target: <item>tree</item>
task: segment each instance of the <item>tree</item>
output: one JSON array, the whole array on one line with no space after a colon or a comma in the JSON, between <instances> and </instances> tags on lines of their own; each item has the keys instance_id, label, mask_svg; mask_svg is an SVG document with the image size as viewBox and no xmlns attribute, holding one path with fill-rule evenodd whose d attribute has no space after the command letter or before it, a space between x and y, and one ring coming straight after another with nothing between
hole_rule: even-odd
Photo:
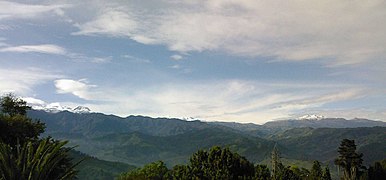
<instances>
[{"instance_id":1,"label":"tree","mask_svg":"<svg viewBox=\"0 0 386 180\"><path fill-rule=\"evenodd\" d=\"M329 168L330 167L326 166L322 176L321 179L324 180L332 180Z\"/></svg>"},{"instance_id":2,"label":"tree","mask_svg":"<svg viewBox=\"0 0 386 180\"><path fill-rule=\"evenodd\" d=\"M45 124L27 117L26 112L30 107L26 105L26 102L12 94L8 94L0 98L0 107L1 111L0 116L0 179L70 179L75 177L76 172L69 156L68 152L70 149L63 146L68 142L64 141L57 141L50 138L39 140L39 135L44 132Z\"/></svg>"},{"instance_id":3,"label":"tree","mask_svg":"<svg viewBox=\"0 0 386 180\"><path fill-rule=\"evenodd\" d=\"M69 148L63 148L67 141L60 142L49 139L45 139L36 144L29 142L26 143L14 152L11 146L0 142L0 179L6 179L15 180L19 179L38 180L65 179L71 179L75 177L76 172L74 168L75 166L70 163L70 159L68 157Z\"/></svg>"},{"instance_id":4,"label":"tree","mask_svg":"<svg viewBox=\"0 0 386 180\"><path fill-rule=\"evenodd\" d=\"M320 165L319 161L315 161L314 160L313 165L311 169L310 175L310 179L315 180L320 180L322 176L323 172L322 171L321 165Z\"/></svg>"},{"instance_id":5,"label":"tree","mask_svg":"<svg viewBox=\"0 0 386 180\"><path fill-rule=\"evenodd\" d=\"M136 169L127 173L122 174L118 179L121 180L135 180L140 179L138 180L144 179L159 180L163 180L170 179L170 176L169 171L164 162L160 161L157 161L146 165L142 168Z\"/></svg>"},{"instance_id":6,"label":"tree","mask_svg":"<svg viewBox=\"0 0 386 180\"><path fill-rule=\"evenodd\" d=\"M26 115L27 110L31 109L31 107L27 106L27 102L15 96L14 94L10 93L1 97L0 102L1 109L2 113L7 114L11 116L13 116L17 114L22 115Z\"/></svg>"},{"instance_id":7,"label":"tree","mask_svg":"<svg viewBox=\"0 0 386 180\"><path fill-rule=\"evenodd\" d=\"M191 174L193 178L204 179L246 179L250 178L254 176L254 168L253 164L249 162L246 158L232 152L227 148L222 149L222 148L218 146L214 146L208 152L200 150L192 155L189 166Z\"/></svg>"},{"instance_id":8,"label":"tree","mask_svg":"<svg viewBox=\"0 0 386 180\"><path fill-rule=\"evenodd\" d=\"M274 180L278 179L278 175L280 171L280 164L281 164L280 160L280 156L277 146L277 145L276 143L272 151L271 156L272 172L272 179Z\"/></svg>"},{"instance_id":9,"label":"tree","mask_svg":"<svg viewBox=\"0 0 386 180\"><path fill-rule=\"evenodd\" d=\"M343 179L346 180L354 180L359 178L360 174L360 169L362 168L362 164L363 160L362 158L363 154L357 154L356 149L355 140L343 139L338 149L339 155L337 159L335 159L335 164L339 166L343 169Z\"/></svg>"},{"instance_id":10,"label":"tree","mask_svg":"<svg viewBox=\"0 0 386 180\"><path fill-rule=\"evenodd\" d=\"M385 178L386 176L386 159L382 160L384 161L379 162L375 162L374 165L369 167L368 172L368 179L371 180L380 180Z\"/></svg>"},{"instance_id":11,"label":"tree","mask_svg":"<svg viewBox=\"0 0 386 180\"><path fill-rule=\"evenodd\" d=\"M22 145L26 142L31 141L37 141L40 134L44 132L45 125L39 121L34 121L26 116L26 112L30 107L27 106L25 101L21 100L22 99L16 97L12 94L7 94L1 98L0 108L1 106L0 121L0 141L10 145L11 147L15 147L18 144Z\"/></svg>"},{"instance_id":12,"label":"tree","mask_svg":"<svg viewBox=\"0 0 386 180\"><path fill-rule=\"evenodd\" d=\"M255 174L254 179L259 180L270 180L271 176L269 168L265 165L259 165L259 164L255 166Z\"/></svg>"},{"instance_id":13,"label":"tree","mask_svg":"<svg viewBox=\"0 0 386 180\"><path fill-rule=\"evenodd\" d=\"M174 179L191 179L191 174L190 174L188 166L184 165L176 165L176 167L175 165L171 171L171 178Z\"/></svg>"}]
</instances>

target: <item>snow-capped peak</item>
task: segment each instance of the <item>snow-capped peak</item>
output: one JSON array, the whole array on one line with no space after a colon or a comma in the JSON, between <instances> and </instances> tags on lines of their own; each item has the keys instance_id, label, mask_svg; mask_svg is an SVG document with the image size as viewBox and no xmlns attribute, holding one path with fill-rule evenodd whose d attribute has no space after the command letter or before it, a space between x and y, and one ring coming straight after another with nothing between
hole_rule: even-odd
<instances>
[{"instance_id":1,"label":"snow-capped peak","mask_svg":"<svg viewBox=\"0 0 386 180\"><path fill-rule=\"evenodd\" d=\"M72 112L77 113L90 113L91 110L87 107L83 106L77 106L76 108L72 109Z\"/></svg>"},{"instance_id":2,"label":"snow-capped peak","mask_svg":"<svg viewBox=\"0 0 386 180\"><path fill-rule=\"evenodd\" d=\"M321 115L311 114L306 114L308 115L304 115L298 118L300 120L320 120L325 118L325 117Z\"/></svg>"},{"instance_id":3,"label":"snow-capped peak","mask_svg":"<svg viewBox=\"0 0 386 180\"><path fill-rule=\"evenodd\" d=\"M67 111L75 113L90 113L91 111L88 107L82 106L78 106L74 108L69 107L67 106L63 106L59 103L41 104L33 104L29 103L27 104L33 108L31 109L40 110L41 110L52 113L57 113L63 111Z\"/></svg>"}]
</instances>

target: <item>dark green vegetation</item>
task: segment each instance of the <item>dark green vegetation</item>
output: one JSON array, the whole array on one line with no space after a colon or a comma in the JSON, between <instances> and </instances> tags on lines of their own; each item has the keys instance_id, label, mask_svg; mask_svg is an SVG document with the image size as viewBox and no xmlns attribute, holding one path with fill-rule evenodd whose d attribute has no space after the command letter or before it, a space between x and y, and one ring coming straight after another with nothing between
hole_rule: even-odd
<instances>
[{"instance_id":1,"label":"dark green vegetation","mask_svg":"<svg viewBox=\"0 0 386 180\"><path fill-rule=\"evenodd\" d=\"M363 158L362 160L363 154L358 154L356 151L356 145L354 140L344 139L341 143L338 150L339 154L338 158L336 159L335 160L335 164L343 168L343 179L359 179L357 178L364 175L364 173L365 167L362 166Z\"/></svg>"},{"instance_id":2,"label":"dark green vegetation","mask_svg":"<svg viewBox=\"0 0 386 180\"><path fill-rule=\"evenodd\" d=\"M304 168L299 168L295 166L285 166L281 163L278 151L276 147L272 153L272 171L265 165L257 164L255 165L242 156L229 150L228 148L223 148L215 146L206 151L204 150L199 150L192 155L188 164L186 165L177 165L170 169L169 170L162 161L159 161L148 164L141 168L122 174L119 178L120 180L143 179L201 179L205 180L214 179L233 179L256 180L268 180L272 179L277 180L303 179L322 180L330 180L331 178L328 166L323 171L319 162L315 161L311 170Z\"/></svg>"},{"instance_id":3,"label":"dark green vegetation","mask_svg":"<svg viewBox=\"0 0 386 180\"><path fill-rule=\"evenodd\" d=\"M24 101L11 94L8 94L0 98L0 108L1 106L0 121L0 179L8 180L25 179L31 180L72 179L76 174L74 167L68 155L70 149L63 146L68 142L54 140L50 138L38 139L39 135L44 131L44 124L38 121L35 121L26 116L26 112L29 108Z\"/></svg>"},{"instance_id":4,"label":"dark green vegetation","mask_svg":"<svg viewBox=\"0 0 386 180\"><path fill-rule=\"evenodd\" d=\"M255 165L242 156L225 148L214 146L207 151L203 150L199 150L192 155L188 164L184 165L176 165L169 170L163 161L158 161L148 164L143 167L121 174L118 179L121 180L144 179L201 179L205 180L214 179L233 179L256 180L332 180L328 164L324 168L319 161L314 160L311 169L295 166L286 166L281 162L280 153L276 145L271 154L271 170L265 165L257 164ZM335 164L342 168L341 180L376 180L384 178L386 174L386 159L371 166L368 169L362 165L362 154L356 153L356 145L354 140L343 139L338 149L339 155L335 160Z\"/></svg>"},{"instance_id":5,"label":"dark green vegetation","mask_svg":"<svg viewBox=\"0 0 386 180\"><path fill-rule=\"evenodd\" d=\"M232 152L227 148L223 149L217 146L215 146L208 151L200 150L193 154L190 158L188 165L176 165L170 171L161 160L160 161L148 164L141 168L121 175L119 179L125 180L128 179L252 179L255 175L255 166L245 158L237 154ZM262 170L259 165L259 173L263 176L269 176L269 172Z\"/></svg>"}]
</instances>

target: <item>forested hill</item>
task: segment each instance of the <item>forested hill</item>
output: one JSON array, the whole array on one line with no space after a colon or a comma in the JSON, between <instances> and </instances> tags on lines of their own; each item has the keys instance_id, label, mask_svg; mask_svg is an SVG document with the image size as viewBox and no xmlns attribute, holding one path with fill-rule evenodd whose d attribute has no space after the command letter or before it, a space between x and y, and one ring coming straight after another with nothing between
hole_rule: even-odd
<instances>
[{"instance_id":1,"label":"forested hill","mask_svg":"<svg viewBox=\"0 0 386 180\"><path fill-rule=\"evenodd\" d=\"M254 162L258 162L268 158L273 147L276 142L283 157L288 159L307 160L319 160L325 162L331 162L337 155L337 148L341 140L345 138L353 139L357 142L359 151L364 153L364 159L366 164L386 158L386 145L385 138L386 127L332 128L295 128L279 126L278 127L263 125L231 123L215 123L162 118L154 118L139 116L130 116L125 118L97 113L87 113L83 114L68 112L49 113L42 111L29 111L30 117L42 120L47 126L45 135L49 135L56 138L69 140L72 145L78 145L77 150L105 160L122 162L139 166L158 160L162 160L170 166L187 162L189 155L199 149L206 149L215 145L227 146ZM322 123L325 120L317 120Z\"/></svg>"}]
</instances>

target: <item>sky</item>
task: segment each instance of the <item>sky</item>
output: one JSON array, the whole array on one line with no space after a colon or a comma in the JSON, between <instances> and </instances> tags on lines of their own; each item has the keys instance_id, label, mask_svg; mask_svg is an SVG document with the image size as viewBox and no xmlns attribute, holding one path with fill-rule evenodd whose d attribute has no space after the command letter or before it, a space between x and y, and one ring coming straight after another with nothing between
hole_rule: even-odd
<instances>
[{"instance_id":1,"label":"sky","mask_svg":"<svg viewBox=\"0 0 386 180\"><path fill-rule=\"evenodd\" d=\"M318 114L326 117L361 118L386 121L386 1L380 0L363 1L331 0L258 1L252 0L111 0L60 1L48 0L0 1L0 93L13 93L24 98L28 103L46 106L58 104L71 107L80 105L89 107L92 111L121 116L136 115L159 117L193 118L208 121L226 121L261 124L268 121L295 118L307 114Z\"/></svg>"}]
</instances>

